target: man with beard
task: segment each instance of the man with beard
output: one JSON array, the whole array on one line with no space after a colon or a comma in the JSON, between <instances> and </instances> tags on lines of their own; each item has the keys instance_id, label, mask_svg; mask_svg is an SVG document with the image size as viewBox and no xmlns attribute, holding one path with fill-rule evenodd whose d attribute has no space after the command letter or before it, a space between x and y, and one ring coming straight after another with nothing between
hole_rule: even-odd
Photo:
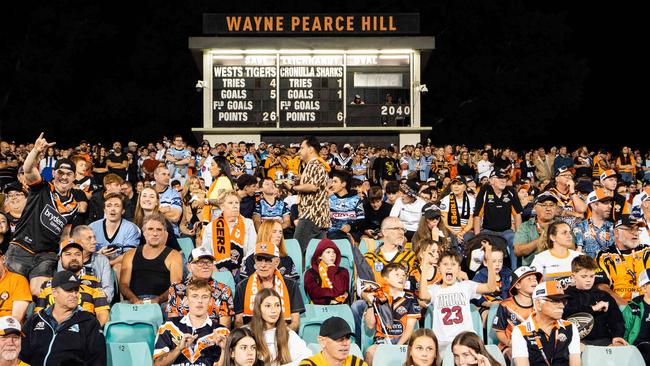
<instances>
[{"instance_id":1,"label":"man with beard","mask_svg":"<svg viewBox=\"0 0 650 366\"><path fill-rule=\"evenodd\" d=\"M15 232L17 225L20 220L27 201L27 195L21 183L18 182L14 182L7 185L4 190L6 198L5 203L5 211L8 217L8 222L11 234Z\"/></svg>"},{"instance_id":2,"label":"man with beard","mask_svg":"<svg viewBox=\"0 0 650 366\"><path fill-rule=\"evenodd\" d=\"M69 159L61 159L56 162L52 182L43 182L38 169L38 156L56 143L47 142L42 132L35 142L33 148L25 159L24 168L25 174L24 178L29 187L29 194L25 209L14 233L14 238L5 256L8 268L13 272L20 274L29 279L31 291L34 296L39 295L42 284L56 271L57 257L60 239L69 236L70 224L77 214L78 204L72 193L72 189L75 172L75 165Z\"/></svg>"},{"instance_id":3,"label":"man with beard","mask_svg":"<svg viewBox=\"0 0 650 366\"><path fill-rule=\"evenodd\" d=\"M101 287L101 283L96 277L84 274L82 274L83 264L83 249L82 245L73 241L70 241L61 248L60 259L61 265L63 269L71 272L80 279L81 283L79 290L79 305L81 309L95 315L102 327L109 319L109 303ZM44 283L42 290L36 301L35 313L52 305L54 301L52 287L52 280Z\"/></svg>"},{"instance_id":4,"label":"man with beard","mask_svg":"<svg viewBox=\"0 0 650 366\"><path fill-rule=\"evenodd\" d=\"M20 323L14 318L10 316L0 317L0 366L29 366L18 359L21 348L21 338L22 332Z\"/></svg>"}]
</instances>

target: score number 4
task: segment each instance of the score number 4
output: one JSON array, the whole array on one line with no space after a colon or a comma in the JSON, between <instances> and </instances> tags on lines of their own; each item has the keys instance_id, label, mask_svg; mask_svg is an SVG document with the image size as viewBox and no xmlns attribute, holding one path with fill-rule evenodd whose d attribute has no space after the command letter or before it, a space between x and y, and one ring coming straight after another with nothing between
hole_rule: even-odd
<instances>
[{"instance_id":1,"label":"score number 4","mask_svg":"<svg viewBox=\"0 0 650 366\"><path fill-rule=\"evenodd\" d=\"M389 115L391 116L396 115L400 116L405 115L410 115L410 106L397 106L399 107L391 106L381 106L381 115L385 115L383 116Z\"/></svg>"}]
</instances>

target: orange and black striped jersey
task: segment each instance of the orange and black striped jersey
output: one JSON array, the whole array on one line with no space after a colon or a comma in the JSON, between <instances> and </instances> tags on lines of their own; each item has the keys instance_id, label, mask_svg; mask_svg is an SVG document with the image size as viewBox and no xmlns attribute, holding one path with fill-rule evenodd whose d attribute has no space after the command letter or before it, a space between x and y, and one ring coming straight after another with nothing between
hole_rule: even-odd
<instances>
[{"instance_id":1,"label":"orange and black striped jersey","mask_svg":"<svg viewBox=\"0 0 650 366\"><path fill-rule=\"evenodd\" d=\"M510 339L513 328L526 320L533 312L533 306L531 305L527 307L521 305L517 303L516 299L512 296L502 301L498 306L497 312L493 322L493 329L505 332L506 337ZM504 347L501 343L500 347Z\"/></svg>"},{"instance_id":2,"label":"orange and black striped jersey","mask_svg":"<svg viewBox=\"0 0 650 366\"><path fill-rule=\"evenodd\" d=\"M78 303L84 311L94 314L98 311L110 311L109 303L102 289L100 281L96 277L88 275L82 275L80 278L81 283ZM51 279L43 283L41 291L36 301L35 313L53 304L54 300L52 294Z\"/></svg>"},{"instance_id":3,"label":"orange and black striped jersey","mask_svg":"<svg viewBox=\"0 0 650 366\"><path fill-rule=\"evenodd\" d=\"M155 347L153 355L154 360L174 350L179 344L183 335L188 334L195 335L197 338L190 346L182 350L178 357L172 363L172 365L212 365L218 361L223 351L219 345L214 341L213 332L216 330L220 335L229 336L229 330L207 316L204 323L198 327L193 327L189 319L189 314L181 318L173 318L161 325L158 330L155 341Z\"/></svg>"},{"instance_id":4,"label":"orange and black striped jersey","mask_svg":"<svg viewBox=\"0 0 650 366\"><path fill-rule=\"evenodd\" d=\"M378 249L373 252L369 252L364 255L364 257L372 269L375 276L375 281L383 285L384 281L381 275L381 271L384 267L386 265L390 263L399 263L406 267L407 274L414 267L416 256L414 252L409 250L403 250L398 252L391 260L387 260L379 247Z\"/></svg>"},{"instance_id":5,"label":"orange and black striped jersey","mask_svg":"<svg viewBox=\"0 0 650 366\"><path fill-rule=\"evenodd\" d=\"M646 269L650 268L650 246L641 245L634 250L629 249L619 251L614 245L598 253L597 257L597 261L604 277L604 282L609 284L610 288L617 294L625 300L629 301L633 298L644 293L638 285L638 277L640 273Z\"/></svg>"},{"instance_id":6,"label":"orange and black striped jersey","mask_svg":"<svg viewBox=\"0 0 650 366\"><path fill-rule=\"evenodd\" d=\"M299 364L299 366L330 366L329 362L325 359L321 351L319 353L309 358L303 359ZM364 360L350 354L343 363L343 366L368 366Z\"/></svg>"},{"instance_id":7,"label":"orange and black striped jersey","mask_svg":"<svg viewBox=\"0 0 650 366\"><path fill-rule=\"evenodd\" d=\"M595 156L593 160L593 164L592 177L595 178L599 179L600 175L606 170L609 168L608 163L604 160L599 157L600 156Z\"/></svg>"},{"instance_id":8,"label":"orange and black striped jersey","mask_svg":"<svg viewBox=\"0 0 650 366\"><path fill-rule=\"evenodd\" d=\"M406 329L409 320L413 319L416 320L420 319L421 315L421 309L417 300L412 294L403 292L400 296L393 298L388 294L388 303L391 309L393 324L384 324L386 332L384 334L384 328L381 323L380 315L375 313L376 326L375 333L375 339L388 339L394 341L398 340Z\"/></svg>"},{"instance_id":9,"label":"orange and black striped jersey","mask_svg":"<svg viewBox=\"0 0 650 366\"><path fill-rule=\"evenodd\" d=\"M420 270L417 265L413 268L410 272L407 280L405 284L405 291L412 293L416 298L419 298L421 274ZM435 284L440 284L442 280L442 276L440 272L436 267L434 267L435 271L433 277L427 281L427 286Z\"/></svg>"}]
</instances>

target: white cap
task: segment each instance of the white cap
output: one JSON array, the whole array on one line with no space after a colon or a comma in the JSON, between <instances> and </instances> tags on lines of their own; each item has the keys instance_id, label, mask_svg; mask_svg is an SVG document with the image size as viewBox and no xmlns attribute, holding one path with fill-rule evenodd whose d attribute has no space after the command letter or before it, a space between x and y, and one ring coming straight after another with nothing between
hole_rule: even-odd
<instances>
[{"instance_id":1,"label":"white cap","mask_svg":"<svg viewBox=\"0 0 650 366\"><path fill-rule=\"evenodd\" d=\"M214 256L211 250L210 250L205 247L199 247L192 250L187 262L191 263L200 259L204 258L208 258L214 260L215 260Z\"/></svg>"},{"instance_id":2,"label":"white cap","mask_svg":"<svg viewBox=\"0 0 650 366\"><path fill-rule=\"evenodd\" d=\"M17 334L22 335L21 325L20 322L11 316L4 316L0 318L0 336L4 336L10 334Z\"/></svg>"}]
</instances>

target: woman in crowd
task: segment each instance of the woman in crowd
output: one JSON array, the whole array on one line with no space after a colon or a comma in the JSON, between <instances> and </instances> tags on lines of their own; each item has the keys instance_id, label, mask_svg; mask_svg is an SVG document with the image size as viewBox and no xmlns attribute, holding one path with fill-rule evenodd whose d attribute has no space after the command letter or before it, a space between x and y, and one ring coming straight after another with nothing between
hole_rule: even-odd
<instances>
[{"instance_id":1,"label":"woman in crowd","mask_svg":"<svg viewBox=\"0 0 650 366\"><path fill-rule=\"evenodd\" d=\"M0 255L6 253L11 239L11 236L8 218L5 213L0 211Z\"/></svg>"},{"instance_id":2,"label":"woman in crowd","mask_svg":"<svg viewBox=\"0 0 650 366\"><path fill-rule=\"evenodd\" d=\"M45 156L40 161L39 165L39 169L42 179L49 182L52 178L52 173L57 161L56 151L55 151L54 147L49 147L46 151Z\"/></svg>"},{"instance_id":3,"label":"woman in crowd","mask_svg":"<svg viewBox=\"0 0 650 366\"><path fill-rule=\"evenodd\" d=\"M357 179L361 181L367 181L368 164L362 161L362 156L358 154L353 155L351 170L352 168L353 179Z\"/></svg>"},{"instance_id":4,"label":"woman in crowd","mask_svg":"<svg viewBox=\"0 0 650 366\"><path fill-rule=\"evenodd\" d=\"M428 177L428 174L431 168L427 164L426 160L423 155L420 148L415 148L412 156L408 158L408 168L409 172L414 172L416 176L420 181L425 182Z\"/></svg>"},{"instance_id":5,"label":"woman in crowd","mask_svg":"<svg viewBox=\"0 0 650 366\"><path fill-rule=\"evenodd\" d=\"M282 300L279 294L273 289L265 288L258 293L255 298L253 315L250 326L256 345L259 360L262 360L264 365L278 366L283 365L298 365L301 360L305 358L310 357L312 353L305 342L293 330L289 329L283 316L283 312L281 302Z\"/></svg>"},{"instance_id":6,"label":"woman in crowd","mask_svg":"<svg viewBox=\"0 0 650 366\"><path fill-rule=\"evenodd\" d=\"M230 334L224 351L223 362L222 366L264 366L263 362L257 358L256 344L251 330L246 327L234 329Z\"/></svg>"},{"instance_id":7,"label":"woman in crowd","mask_svg":"<svg viewBox=\"0 0 650 366\"><path fill-rule=\"evenodd\" d=\"M437 243L439 248L443 251L448 250L457 245L455 238L451 232L445 226L441 218L441 212L438 206L431 205L425 209L418 224L417 230L413 236L412 241L413 245L412 249L417 253L418 249L417 244L424 239L430 239Z\"/></svg>"},{"instance_id":8,"label":"woman in crowd","mask_svg":"<svg viewBox=\"0 0 650 366\"><path fill-rule=\"evenodd\" d=\"M531 264L531 266L544 275L544 281L554 280L559 281L564 285L570 284L571 280L571 263L574 258L581 254L575 250L571 227L563 221L553 223L549 226L546 244L546 248L537 248L540 253L536 254Z\"/></svg>"},{"instance_id":9,"label":"woman in crowd","mask_svg":"<svg viewBox=\"0 0 650 366\"><path fill-rule=\"evenodd\" d=\"M403 366L438 366L441 362L440 356L438 350L438 342L435 335L431 329L421 328L415 331L409 340L406 358L406 360Z\"/></svg>"},{"instance_id":10,"label":"woman in crowd","mask_svg":"<svg viewBox=\"0 0 650 366\"><path fill-rule=\"evenodd\" d=\"M193 238L197 235L197 228L200 228L201 222L200 213L204 205L206 194L205 190L197 176L189 176L185 183L184 187L181 193L181 197L183 205L183 212L180 223L180 230L183 235Z\"/></svg>"},{"instance_id":11,"label":"woman in crowd","mask_svg":"<svg viewBox=\"0 0 650 366\"><path fill-rule=\"evenodd\" d=\"M137 202L134 217L134 223L141 228L145 217L153 213L159 213L159 196L156 190L151 187L144 187L139 196ZM166 221L167 237L166 246L176 250L181 251L180 246L174 233L173 226L167 219ZM144 244L144 234L141 238L141 245Z\"/></svg>"},{"instance_id":12,"label":"woman in crowd","mask_svg":"<svg viewBox=\"0 0 650 366\"><path fill-rule=\"evenodd\" d=\"M278 270L282 273L284 278L296 280L300 277L299 271L303 269L298 269L292 259L287 253L285 240L284 240L282 224L276 220L265 220L260 226L257 233L257 242L270 242L278 247L280 255L280 263L278 266ZM255 266L254 255L248 255L245 260L243 269L239 276L243 277L247 277L255 271Z\"/></svg>"},{"instance_id":13,"label":"woman in crowd","mask_svg":"<svg viewBox=\"0 0 650 366\"><path fill-rule=\"evenodd\" d=\"M492 357L488 352L482 340L473 332L463 332L455 337L452 343L452 350L455 366L467 366L471 365L484 366L501 366L501 364Z\"/></svg>"},{"instance_id":14,"label":"woman in crowd","mask_svg":"<svg viewBox=\"0 0 650 366\"><path fill-rule=\"evenodd\" d=\"M101 146L98 152L93 155L93 175L95 183L102 187L103 181L104 176L108 173L108 169L106 163L108 162L106 161L108 154L105 147Z\"/></svg>"},{"instance_id":15,"label":"woman in crowd","mask_svg":"<svg viewBox=\"0 0 650 366\"><path fill-rule=\"evenodd\" d=\"M635 175L636 163L634 158L630 151L630 148L624 145L619 156L616 160L616 168L618 172L621 176L621 180L624 182L629 183L633 181Z\"/></svg>"},{"instance_id":16,"label":"woman in crowd","mask_svg":"<svg viewBox=\"0 0 650 366\"><path fill-rule=\"evenodd\" d=\"M475 165L471 162L469 153L468 151L464 151L460 153L460 157L457 168L458 170L458 175L462 177L471 177L472 179L476 178L477 174L477 170Z\"/></svg>"}]
</instances>

